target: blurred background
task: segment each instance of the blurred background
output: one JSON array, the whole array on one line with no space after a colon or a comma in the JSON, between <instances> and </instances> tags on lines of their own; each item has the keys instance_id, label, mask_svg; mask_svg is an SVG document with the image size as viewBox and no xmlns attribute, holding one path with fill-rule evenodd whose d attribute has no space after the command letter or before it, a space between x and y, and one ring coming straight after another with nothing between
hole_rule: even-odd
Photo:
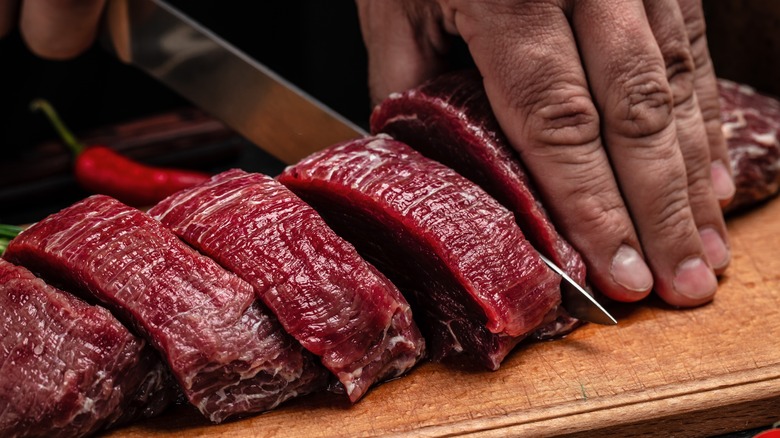
<instances>
[{"instance_id":1,"label":"blurred background","mask_svg":"<svg viewBox=\"0 0 780 438\"><path fill-rule=\"evenodd\" d=\"M70 156L43 117L28 110L29 102L36 97L49 98L72 129L87 142L107 142L132 157L152 164L183 166L211 171L237 166L273 174L283 165L190 106L186 101L134 68L123 64L96 45L81 56L69 61L45 61L28 52L17 31L0 40L0 223L29 223L86 195L76 185L70 173ZM175 0L171 2L219 35L359 125L366 126L370 110L366 77L366 57L353 0L288 0L283 2L197 1ZM780 46L780 2L772 0L704 0L710 48L718 76L752 85L765 93L780 95Z\"/></svg>"}]
</instances>

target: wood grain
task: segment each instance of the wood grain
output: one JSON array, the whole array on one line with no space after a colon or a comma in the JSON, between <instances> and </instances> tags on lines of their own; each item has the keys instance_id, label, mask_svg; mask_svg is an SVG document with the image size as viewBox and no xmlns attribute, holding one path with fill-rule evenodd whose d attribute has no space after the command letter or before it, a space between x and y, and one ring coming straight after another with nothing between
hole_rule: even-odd
<instances>
[{"instance_id":1,"label":"wood grain","mask_svg":"<svg viewBox=\"0 0 780 438\"><path fill-rule=\"evenodd\" d=\"M780 198L729 222L733 260L714 302L696 309L671 309L653 298L638 305L609 305L619 319L618 326L584 326L563 340L521 345L496 372L471 371L430 363L418 367L409 375L377 387L353 407L335 394L319 394L294 401L266 414L220 425L209 425L192 410L181 406L159 418L113 431L107 435L115 438L146 437L265 437L288 436L324 437L343 436L448 436L464 434L493 437L514 436L704 436L768 425L780 418L780 231Z\"/></svg>"}]
</instances>

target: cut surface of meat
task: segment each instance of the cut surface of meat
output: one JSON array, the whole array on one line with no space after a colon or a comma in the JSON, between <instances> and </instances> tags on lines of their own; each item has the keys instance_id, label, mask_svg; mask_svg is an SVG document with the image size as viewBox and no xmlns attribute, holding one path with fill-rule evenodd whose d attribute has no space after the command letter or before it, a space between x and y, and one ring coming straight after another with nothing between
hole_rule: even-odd
<instances>
[{"instance_id":1,"label":"cut surface of meat","mask_svg":"<svg viewBox=\"0 0 780 438\"><path fill-rule=\"evenodd\" d=\"M376 107L372 113L370 122L372 134L385 133L410 146L427 157L446 165L477 184L512 212L526 237L534 247L548 257L580 285L587 286L585 265L579 253L559 235L537 196L530 180L517 154L509 145L494 116L484 90L480 73L474 69L443 74L417 88L400 93L394 93ZM540 331L539 337L553 337L569 331L579 323L561 308L561 314L556 322Z\"/></svg>"},{"instance_id":2,"label":"cut surface of meat","mask_svg":"<svg viewBox=\"0 0 780 438\"><path fill-rule=\"evenodd\" d=\"M759 202L776 195L780 189L780 101L772 97L760 94L753 88L719 78L718 82L721 111L722 130L728 144L729 154L736 190L734 199L727 207L728 211L742 210Z\"/></svg>"},{"instance_id":3,"label":"cut surface of meat","mask_svg":"<svg viewBox=\"0 0 780 438\"><path fill-rule=\"evenodd\" d=\"M234 169L215 176L208 182L169 197L151 209L148 213L168 226L181 238L251 284L257 294L276 315L283 327L307 349L321 358L323 365L335 374L351 401L357 401L374 382L404 374L422 357L424 346L422 336L413 321L410 307L397 288L385 277L359 256L354 247L335 234L315 211L282 185L268 176Z\"/></svg>"},{"instance_id":4,"label":"cut surface of meat","mask_svg":"<svg viewBox=\"0 0 780 438\"><path fill-rule=\"evenodd\" d=\"M407 146L386 136L366 138L338 145L317 153L286 169L277 179L318 210L330 225L387 275L414 302L417 321L426 331L433 359L442 359L449 356L462 356L490 369L498 368L505 355L522 339L538 327L554 318L560 302L559 279L541 260L522 234L511 213L477 186L448 168L424 157Z\"/></svg>"},{"instance_id":5,"label":"cut surface of meat","mask_svg":"<svg viewBox=\"0 0 780 438\"><path fill-rule=\"evenodd\" d=\"M156 415L175 399L175 394L167 373L156 354L143 339L136 337L105 309L90 305L69 294L47 284L24 268L0 259L0 437L46 436L51 437L71 437L84 436L133 418Z\"/></svg>"},{"instance_id":6,"label":"cut surface of meat","mask_svg":"<svg viewBox=\"0 0 780 438\"><path fill-rule=\"evenodd\" d=\"M44 219L24 231L9 244L4 257L13 262L26 266L53 284L62 284L66 289L83 291L109 308L124 323L134 328L162 354L188 400L213 422L270 409L291 397L318 389L324 384L326 374L313 357L285 332L271 312L256 298L250 285L183 243L169 230L146 214L106 196L95 195Z\"/></svg>"}]
</instances>

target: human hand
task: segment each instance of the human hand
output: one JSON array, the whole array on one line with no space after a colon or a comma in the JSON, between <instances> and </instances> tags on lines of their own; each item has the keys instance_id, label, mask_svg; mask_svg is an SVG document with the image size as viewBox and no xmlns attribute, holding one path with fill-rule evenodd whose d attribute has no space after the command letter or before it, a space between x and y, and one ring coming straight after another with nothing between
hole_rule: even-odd
<instances>
[{"instance_id":1,"label":"human hand","mask_svg":"<svg viewBox=\"0 0 780 438\"><path fill-rule=\"evenodd\" d=\"M95 39L105 0L0 0L0 37L5 36L18 23L22 37L32 52L41 57L49 59L67 59L75 57L91 46Z\"/></svg>"},{"instance_id":2,"label":"human hand","mask_svg":"<svg viewBox=\"0 0 780 438\"><path fill-rule=\"evenodd\" d=\"M710 301L718 288L715 274L724 271L730 260L727 233L720 206L729 202L734 193L725 141L721 132L715 78L707 47L701 0L460 0L357 0L369 61L370 88L375 101L423 82L446 69L448 35L458 35L465 41L480 72L494 113L513 147L520 153L561 233L581 252L589 269L591 282L606 295L625 302L643 299L653 288L669 305L694 306Z\"/></svg>"}]
</instances>

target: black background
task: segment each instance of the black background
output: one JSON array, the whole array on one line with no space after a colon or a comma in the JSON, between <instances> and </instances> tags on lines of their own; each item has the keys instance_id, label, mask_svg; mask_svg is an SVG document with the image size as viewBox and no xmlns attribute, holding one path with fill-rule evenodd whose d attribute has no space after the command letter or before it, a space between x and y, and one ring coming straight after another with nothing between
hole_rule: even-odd
<instances>
[{"instance_id":1,"label":"black background","mask_svg":"<svg viewBox=\"0 0 780 438\"><path fill-rule=\"evenodd\" d=\"M366 77L366 57L354 3L350 0L263 2L260 7L237 1L199 2L181 0L172 2L216 33L355 122L365 125L370 110ZM36 97L48 98L76 132L186 105L186 101L131 66L124 65L97 45L76 59L65 61L48 61L36 57L27 50L18 32L14 32L0 40L0 146L5 159L12 159L27 148L53 136L44 118L27 110L30 100Z\"/></svg>"},{"instance_id":2,"label":"black background","mask_svg":"<svg viewBox=\"0 0 780 438\"><path fill-rule=\"evenodd\" d=\"M371 110L367 89L366 52L362 42L354 0L290 0L270 2L171 0L173 4L239 48L356 123L365 127ZM81 56L69 61L46 61L29 53L17 30L0 40L0 157L4 163L25 162L24 166L35 166L28 158L36 145L56 137L43 116L28 111L29 101L43 96L52 102L77 134L94 129L188 106L188 102L133 67L121 63L97 44ZM710 48L717 75L749 84L771 94L780 95L780 50L780 3L772 0L704 0ZM61 175L46 183L47 191L28 190L26 186L0 186L0 221L25 223L34 221L83 197L71 175ZM256 162L268 159L255 148L247 147L253 163L243 168L259 171Z\"/></svg>"}]
</instances>

